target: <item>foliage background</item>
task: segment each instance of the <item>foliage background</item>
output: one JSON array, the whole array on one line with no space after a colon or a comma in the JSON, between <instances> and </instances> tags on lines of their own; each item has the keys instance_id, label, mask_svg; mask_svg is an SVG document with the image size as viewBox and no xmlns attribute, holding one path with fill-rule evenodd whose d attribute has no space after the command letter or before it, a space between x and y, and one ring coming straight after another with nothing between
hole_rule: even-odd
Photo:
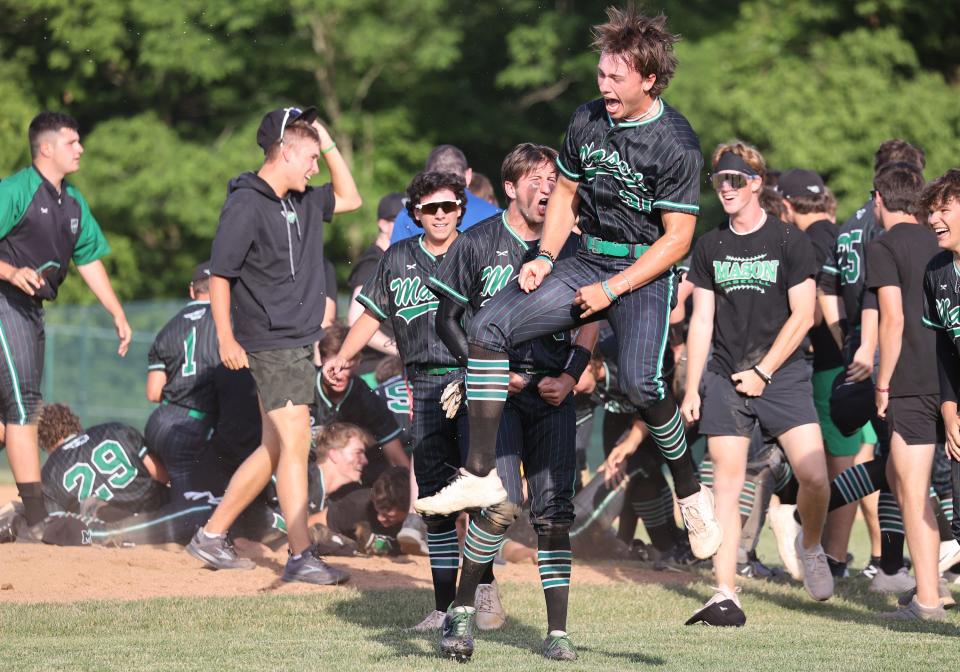
<instances>
[{"instance_id":1,"label":"foliage background","mask_svg":"<svg viewBox=\"0 0 960 672\"><path fill-rule=\"evenodd\" d=\"M252 138L264 112L283 103L317 104L354 171L366 204L328 228L328 250L345 279L352 259L373 235L376 203L385 191L402 190L436 142L461 145L474 168L496 179L501 158L517 142L530 140L559 145L571 110L595 94L589 27L601 21L607 0L515 0L510 3L466 3L455 0L210 0L203 2L135 0L0 0L0 133L0 174L9 174L29 161L25 130L33 114L44 108L68 110L80 120L87 152L75 182L84 190L115 251L108 261L123 299L181 296L190 267L207 256L229 177L259 165L261 155ZM819 170L839 197L841 218L860 205L869 191L873 151L884 138L902 137L926 148L928 178L955 164L960 145L960 3L927 0L649 0L646 10L667 12L671 29L684 35L678 49L680 68L665 97L690 118L707 154L717 142L736 136L759 146L774 168L801 166ZM93 297L75 280L64 287L62 302L89 302ZM718 210L706 189L701 229L716 224Z\"/></svg>"}]
</instances>

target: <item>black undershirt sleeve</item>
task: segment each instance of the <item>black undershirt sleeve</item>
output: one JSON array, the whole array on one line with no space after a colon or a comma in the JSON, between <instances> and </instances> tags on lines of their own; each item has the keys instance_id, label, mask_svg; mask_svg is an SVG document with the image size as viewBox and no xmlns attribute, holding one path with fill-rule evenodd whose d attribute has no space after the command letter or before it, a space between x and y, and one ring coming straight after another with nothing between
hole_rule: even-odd
<instances>
[{"instance_id":1,"label":"black undershirt sleeve","mask_svg":"<svg viewBox=\"0 0 960 672\"><path fill-rule=\"evenodd\" d=\"M936 348L938 365L940 396L941 403L951 401L957 403L960 390L960 357L954 344L945 330L939 329L936 331L937 337L937 344Z\"/></svg>"},{"instance_id":2,"label":"black undershirt sleeve","mask_svg":"<svg viewBox=\"0 0 960 672\"><path fill-rule=\"evenodd\" d=\"M469 346L467 340L467 335L462 325L462 320L466 307L440 293L436 319L436 330L441 340L460 365L466 367L467 363Z\"/></svg>"}]
</instances>

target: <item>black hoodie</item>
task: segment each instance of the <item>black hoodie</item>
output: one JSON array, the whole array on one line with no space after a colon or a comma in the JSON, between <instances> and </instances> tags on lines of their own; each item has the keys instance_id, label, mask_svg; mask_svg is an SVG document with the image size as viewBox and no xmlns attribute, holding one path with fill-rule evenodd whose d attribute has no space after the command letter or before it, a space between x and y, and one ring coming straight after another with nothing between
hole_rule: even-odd
<instances>
[{"instance_id":1,"label":"black hoodie","mask_svg":"<svg viewBox=\"0 0 960 672\"><path fill-rule=\"evenodd\" d=\"M323 262L323 222L332 219L335 202L332 184L299 192L290 191L282 201L267 183L253 172L247 172L230 181L227 198L223 207L211 254L211 273L231 280L231 308L235 337L242 347L249 352L299 347L319 340L325 305L325 276Z\"/></svg>"}]
</instances>

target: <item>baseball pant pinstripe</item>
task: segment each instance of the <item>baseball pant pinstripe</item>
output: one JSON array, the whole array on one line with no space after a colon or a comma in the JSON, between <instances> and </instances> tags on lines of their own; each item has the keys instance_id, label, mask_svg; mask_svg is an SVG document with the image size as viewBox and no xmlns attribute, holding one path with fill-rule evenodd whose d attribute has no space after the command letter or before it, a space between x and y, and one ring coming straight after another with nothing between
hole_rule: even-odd
<instances>
[{"instance_id":1,"label":"baseball pant pinstripe","mask_svg":"<svg viewBox=\"0 0 960 672\"><path fill-rule=\"evenodd\" d=\"M420 498L433 495L445 486L454 475L464 459L468 445L467 437L468 433L467 416L463 405L455 419L447 419L440 403L441 394L449 382L464 378L461 370L442 375L412 374L410 380L413 399L413 415L411 429L414 470Z\"/></svg>"},{"instance_id":2,"label":"baseball pant pinstripe","mask_svg":"<svg viewBox=\"0 0 960 672\"><path fill-rule=\"evenodd\" d=\"M20 425L35 423L42 398L41 391L45 344L42 306L25 295L21 298L9 293L20 291L12 288L0 291L0 382L0 400L4 417L7 422Z\"/></svg>"},{"instance_id":3,"label":"baseball pant pinstripe","mask_svg":"<svg viewBox=\"0 0 960 672\"><path fill-rule=\"evenodd\" d=\"M145 438L148 448L160 457L170 476L172 490L175 496L189 489L191 472L196 469L205 445L213 431L213 425L208 418L200 419L190 416L191 410L175 404L162 404L153 411L148 419L145 430Z\"/></svg>"},{"instance_id":4,"label":"baseball pant pinstripe","mask_svg":"<svg viewBox=\"0 0 960 672\"><path fill-rule=\"evenodd\" d=\"M576 420L572 397L568 397L560 406L553 406L545 402L536 390L536 377L523 391L510 397L505 405L498 432L497 447L497 470L508 493L509 501L519 507L523 504L521 468L527 481L531 504L531 522L539 535L552 530L566 531L572 524L574 517L573 495L577 468L575 444L576 438Z\"/></svg>"},{"instance_id":5,"label":"baseball pant pinstripe","mask_svg":"<svg viewBox=\"0 0 960 672\"><path fill-rule=\"evenodd\" d=\"M468 328L469 343L485 349L502 353L519 343L575 327L583 322L579 318L580 311L573 303L576 291L581 287L602 281L630 265L630 260L597 256L581 250L575 257L560 260L538 289L528 295L521 290L517 283L511 283L490 300L472 320ZM624 295L594 319L607 318L616 336L621 387L637 408L643 409L667 397L668 387L663 377L663 360L666 349L668 320L674 296L675 275L670 271L641 288Z\"/></svg>"}]
</instances>

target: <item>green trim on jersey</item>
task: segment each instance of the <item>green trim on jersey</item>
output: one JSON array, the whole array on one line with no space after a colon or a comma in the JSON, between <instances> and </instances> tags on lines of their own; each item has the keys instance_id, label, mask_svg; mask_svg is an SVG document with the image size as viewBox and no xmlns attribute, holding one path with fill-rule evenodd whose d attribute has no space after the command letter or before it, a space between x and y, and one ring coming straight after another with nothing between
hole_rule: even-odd
<instances>
[{"instance_id":1,"label":"green trim on jersey","mask_svg":"<svg viewBox=\"0 0 960 672\"><path fill-rule=\"evenodd\" d=\"M449 294L451 298L463 304L469 304L469 299L435 277L431 275L428 279L428 284L433 284L442 289Z\"/></svg>"},{"instance_id":2,"label":"green trim on jersey","mask_svg":"<svg viewBox=\"0 0 960 672\"><path fill-rule=\"evenodd\" d=\"M345 399L347 398L351 391L355 380L351 378L345 391L342 399L335 405L331 402L323 392L322 381L322 372L318 372L316 379L316 386L318 394L327 407L335 411L339 411Z\"/></svg>"},{"instance_id":3,"label":"green trim on jersey","mask_svg":"<svg viewBox=\"0 0 960 672\"><path fill-rule=\"evenodd\" d=\"M508 232L512 235L525 251L529 250L529 247L526 241L522 239L519 235L509 224L507 218L507 212L505 209L501 214L501 218L504 226Z\"/></svg>"},{"instance_id":4,"label":"green trim on jersey","mask_svg":"<svg viewBox=\"0 0 960 672\"><path fill-rule=\"evenodd\" d=\"M634 122L626 121L615 123L607 113L608 122L609 120L611 127L618 128L631 128L646 125L652 123L662 117L666 108L665 102L661 99L658 99L660 109L656 115L649 119Z\"/></svg>"},{"instance_id":5,"label":"green trim on jersey","mask_svg":"<svg viewBox=\"0 0 960 672\"><path fill-rule=\"evenodd\" d=\"M556 165L565 176L570 179L574 181L579 181L582 177L581 175L573 172L566 168L558 157L556 161Z\"/></svg>"},{"instance_id":6,"label":"green trim on jersey","mask_svg":"<svg viewBox=\"0 0 960 672\"><path fill-rule=\"evenodd\" d=\"M379 317L381 321L388 319L389 316L382 311L372 300L365 296L361 292L357 294L356 299L359 303Z\"/></svg>"},{"instance_id":7,"label":"green trim on jersey","mask_svg":"<svg viewBox=\"0 0 960 672\"><path fill-rule=\"evenodd\" d=\"M7 236L21 221L41 184L42 178L33 166L29 166L0 181L0 238Z\"/></svg>"},{"instance_id":8,"label":"green trim on jersey","mask_svg":"<svg viewBox=\"0 0 960 672\"><path fill-rule=\"evenodd\" d=\"M663 332L660 350L658 357L658 382L657 384L659 399L662 400L666 398L666 392L663 381L664 361L667 343L669 339L670 313L673 312L668 309ZM666 305L671 306L673 297L673 283L672 280L668 283L668 295Z\"/></svg>"},{"instance_id":9,"label":"green trim on jersey","mask_svg":"<svg viewBox=\"0 0 960 672\"><path fill-rule=\"evenodd\" d=\"M700 209L699 205L683 204L665 200L657 200L652 203L651 209L655 209L659 207L661 209L679 210L680 211L698 214Z\"/></svg>"},{"instance_id":10,"label":"green trim on jersey","mask_svg":"<svg viewBox=\"0 0 960 672\"><path fill-rule=\"evenodd\" d=\"M432 261L436 261L436 256L427 250L423 242L424 236L426 234L421 234L418 239L418 243L421 249Z\"/></svg>"},{"instance_id":11,"label":"green trim on jersey","mask_svg":"<svg viewBox=\"0 0 960 672\"><path fill-rule=\"evenodd\" d=\"M73 253L73 259L78 266L91 263L110 253L110 247L103 234L99 224L93 215L84 197L76 188L68 184L65 191L78 202L81 209L81 231L76 243Z\"/></svg>"}]
</instances>

